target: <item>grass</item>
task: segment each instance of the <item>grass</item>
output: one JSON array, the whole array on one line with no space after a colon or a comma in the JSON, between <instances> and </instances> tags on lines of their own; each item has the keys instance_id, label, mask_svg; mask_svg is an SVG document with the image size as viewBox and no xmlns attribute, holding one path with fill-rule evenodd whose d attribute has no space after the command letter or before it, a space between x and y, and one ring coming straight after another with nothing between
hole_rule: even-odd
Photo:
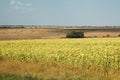
<instances>
[{"instance_id":1,"label":"grass","mask_svg":"<svg viewBox=\"0 0 120 80\"><path fill-rule=\"evenodd\" d=\"M28 76L29 74L30 79L35 78L35 79L52 80L115 80L113 79L118 80L120 79L119 75L120 71L120 38L86 38L82 39L51 39L31 40L22 40L4 41L0 41L0 73L4 75L2 76L7 76L3 74L9 74L8 77L9 79L9 75L14 78L15 77L11 75L13 74L18 75L18 76L19 78L24 79L26 80L26 76ZM19 76L23 76L21 77L19 77Z\"/></svg>"},{"instance_id":2,"label":"grass","mask_svg":"<svg viewBox=\"0 0 120 80\"><path fill-rule=\"evenodd\" d=\"M6 74L8 75L4 74L0 74L0 80L39 80L37 78L34 78L30 76L21 77L16 75L12 75ZM39 79L40 80L43 80L41 79L43 78Z\"/></svg>"}]
</instances>

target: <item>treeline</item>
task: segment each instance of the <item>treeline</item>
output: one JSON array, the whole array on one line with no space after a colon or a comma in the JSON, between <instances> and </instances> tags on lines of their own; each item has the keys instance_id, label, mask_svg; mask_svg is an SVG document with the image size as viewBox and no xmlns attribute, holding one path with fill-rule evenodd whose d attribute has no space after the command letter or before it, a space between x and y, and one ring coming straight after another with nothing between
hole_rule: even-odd
<instances>
[{"instance_id":1,"label":"treeline","mask_svg":"<svg viewBox=\"0 0 120 80\"><path fill-rule=\"evenodd\" d=\"M20 28L26 28L22 25L16 25L18 26L14 25L2 25L1 24L0 29L7 29Z\"/></svg>"},{"instance_id":2,"label":"treeline","mask_svg":"<svg viewBox=\"0 0 120 80\"><path fill-rule=\"evenodd\" d=\"M0 29L12 29L25 28L65 28L67 26L45 26L33 25L0 25ZM68 28L71 27L70 25Z\"/></svg>"},{"instance_id":3,"label":"treeline","mask_svg":"<svg viewBox=\"0 0 120 80\"><path fill-rule=\"evenodd\" d=\"M120 26L61 26L47 25L43 26L39 25L0 25L0 29L11 29L24 28L72 28L70 29L74 28L78 28L76 29L81 28L120 28Z\"/></svg>"}]
</instances>

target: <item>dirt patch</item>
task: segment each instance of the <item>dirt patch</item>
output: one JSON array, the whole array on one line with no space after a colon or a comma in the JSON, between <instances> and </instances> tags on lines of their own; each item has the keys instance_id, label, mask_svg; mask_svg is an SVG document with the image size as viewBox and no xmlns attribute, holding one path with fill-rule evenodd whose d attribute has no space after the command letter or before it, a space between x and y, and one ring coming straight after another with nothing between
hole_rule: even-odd
<instances>
[{"instance_id":1,"label":"dirt patch","mask_svg":"<svg viewBox=\"0 0 120 80\"><path fill-rule=\"evenodd\" d=\"M70 31L81 31L85 33L85 37L105 37L106 35L110 35L110 37L118 37L119 34L120 36L120 28L107 28L109 29L105 28L106 29L98 28L86 28L78 29L74 28L76 29L72 28L73 29L65 28L64 29L58 28L22 28L18 29L0 29L0 40L14 40L29 39L39 39L43 38L41 39L46 38L44 39L51 38L64 38L66 37L66 33Z\"/></svg>"}]
</instances>

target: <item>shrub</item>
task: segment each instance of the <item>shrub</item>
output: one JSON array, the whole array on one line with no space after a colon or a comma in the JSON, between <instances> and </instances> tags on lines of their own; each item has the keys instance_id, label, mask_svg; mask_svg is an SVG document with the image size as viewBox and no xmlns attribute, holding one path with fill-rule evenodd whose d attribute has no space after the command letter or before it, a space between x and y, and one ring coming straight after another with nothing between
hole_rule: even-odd
<instances>
[{"instance_id":1,"label":"shrub","mask_svg":"<svg viewBox=\"0 0 120 80\"><path fill-rule=\"evenodd\" d=\"M105 37L104 34L103 37Z\"/></svg>"},{"instance_id":2,"label":"shrub","mask_svg":"<svg viewBox=\"0 0 120 80\"><path fill-rule=\"evenodd\" d=\"M110 37L109 33L108 35L107 33L106 37Z\"/></svg>"},{"instance_id":3,"label":"shrub","mask_svg":"<svg viewBox=\"0 0 120 80\"><path fill-rule=\"evenodd\" d=\"M83 32L73 31L66 34L67 39L68 38L84 38L84 33Z\"/></svg>"},{"instance_id":4,"label":"shrub","mask_svg":"<svg viewBox=\"0 0 120 80\"><path fill-rule=\"evenodd\" d=\"M94 37L97 38L96 34Z\"/></svg>"},{"instance_id":5,"label":"shrub","mask_svg":"<svg viewBox=\"0 0 120 80\"><path fill-rule=\"evenodd\" d=\"M120 34L117 36L120 37Z\"/></svg>"}]
</instances>

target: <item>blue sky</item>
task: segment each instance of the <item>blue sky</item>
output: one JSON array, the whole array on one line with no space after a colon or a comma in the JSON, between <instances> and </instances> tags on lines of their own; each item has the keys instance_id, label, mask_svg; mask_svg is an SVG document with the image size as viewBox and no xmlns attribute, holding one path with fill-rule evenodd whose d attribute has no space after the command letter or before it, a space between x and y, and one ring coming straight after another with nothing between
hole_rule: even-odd
<instances>
[{"instance_id":1,"label":"blue sky","mask_svg":"<svg viewBox=\"0 0 120 80\"><path fill-rule=\"evenodd\" d=\"M112 25L120 25L120 0L0 0L0 25L59 25L84 26L91 26Z\"/></svg>"}]
</instances>

